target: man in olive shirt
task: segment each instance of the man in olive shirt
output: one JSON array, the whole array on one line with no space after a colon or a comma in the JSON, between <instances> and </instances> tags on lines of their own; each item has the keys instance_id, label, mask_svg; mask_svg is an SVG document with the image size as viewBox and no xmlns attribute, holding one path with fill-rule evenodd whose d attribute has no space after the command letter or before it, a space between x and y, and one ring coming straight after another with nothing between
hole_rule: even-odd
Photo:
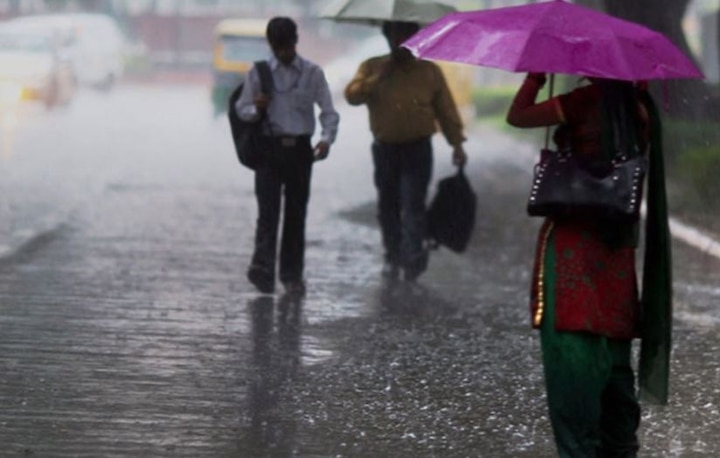
<instances>
[{"instance_id":1,"label":"man in olive shirt","mask_svg":"<svg viewBox=\"0 0 720 458\"><path fill-rule=\"evenodd\" d=\"M397 280L402 269L406 280L413 281L427 268L428 254L424 246L426 223L426 210L425 203L432 172L433 155L431 138L439 126L448 142L453 148L453 163L459 166L466 162L467 158L462 146L464 139L461 118L440 68L434 63L417 59L406 49L399 46L420 28L418 24L409 22L385 22L382 29L390 47L390 54L369 59L361 64L355 76L345 89L345 97L350 105L367 105L371 130L374 138L372 150L375 169L374 180L378 193L379 220L385 252L384 277Z\"/></svg>"}]
</instances>

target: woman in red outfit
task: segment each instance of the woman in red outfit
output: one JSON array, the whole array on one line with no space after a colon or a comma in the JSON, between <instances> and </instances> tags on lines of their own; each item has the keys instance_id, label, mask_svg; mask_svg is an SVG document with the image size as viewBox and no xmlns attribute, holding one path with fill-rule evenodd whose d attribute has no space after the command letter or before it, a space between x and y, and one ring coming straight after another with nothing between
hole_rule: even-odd
<instances>
[{"instance_id":1,"label":"woman in red outfit","mask_svg":"<svg viewBox=\"0 0 720 458\"><path fill-rule=\"evenodd\" d=\"M581 217L547 218L541 228L538 240L531 294L532 325L540 331L549 412L559 457L635 457L639 447L636 432L639 425L640 411L635 388L635 375L631 365L631 340L639 335L640 310L635 262L637 223L619 223L588 215ZM524 128L558 125L553 138L559 149L568 148L574 153L592 161L608 163L615 153L613 143L619 142L624 151L647 154L649 127L647 110L638 94L641 89L630 82L590 78L589 84L541 102L536 101L538 93L545 83L545 75L530 73L515 96L507 117L508 124Z\"/></svg>"}]
</instances>

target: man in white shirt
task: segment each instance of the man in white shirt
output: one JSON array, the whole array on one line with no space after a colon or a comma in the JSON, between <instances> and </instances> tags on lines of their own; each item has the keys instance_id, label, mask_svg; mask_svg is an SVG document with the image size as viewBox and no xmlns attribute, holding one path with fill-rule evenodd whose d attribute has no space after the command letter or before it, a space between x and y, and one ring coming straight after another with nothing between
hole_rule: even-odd
<instances>
[{"instance_id":1,"label":"man in white shirt","mask_svg":"<svg viewBox=\"0 0 720 458\"><path fill-rule=\"evenodd\" d=\"M247 273L248 279L263 293L274 292L280 208L284 208L278 274L287 291L296 294L305 294L304 277L305 222L313 162L326 158L337 134L339 115L334 107L327 81L321 67L297 55L296 46L298 41L297 26L291 18L275 17L267 24L266 37L274 55L268 60L273 80L273 88L270 94L262 94L258 70L254 66L248 73L244 87L235 107L239 118L248 121L257 120L265 112L268 121L263 123L263 134L267 136L269 147L263 161L255 169L255 189L258 205L254 255ZM318 118L321 125L320 140L313 146L310 141L315 129L315 104L321 109Z\"/></svg>"}]
</instances>

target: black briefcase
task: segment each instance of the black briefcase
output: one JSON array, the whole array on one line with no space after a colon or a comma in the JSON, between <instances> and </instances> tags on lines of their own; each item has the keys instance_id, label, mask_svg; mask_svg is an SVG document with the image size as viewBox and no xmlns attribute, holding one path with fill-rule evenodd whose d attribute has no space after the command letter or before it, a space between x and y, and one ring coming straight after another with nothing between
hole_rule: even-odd
<instances>
[{"instance_id":1,"label":"black briefcase","mask_svg":"<svg viewBox=\"0 0 720 458\"><path fill-rule=\"evenodd\" d=\"M475 223L477 197L468 180L461 166L457 173L439 181L436 194L430 204L427 213L427 236L432 246L437 247L441 245L446 247L453 251L460 253L465 251L471 238Z\"/></svg>"}]
</instances>

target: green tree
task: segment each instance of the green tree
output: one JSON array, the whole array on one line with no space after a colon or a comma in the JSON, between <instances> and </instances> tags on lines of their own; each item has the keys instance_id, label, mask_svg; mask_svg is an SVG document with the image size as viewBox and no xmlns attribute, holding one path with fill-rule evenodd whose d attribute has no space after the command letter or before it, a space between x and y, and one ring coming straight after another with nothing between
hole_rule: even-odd
<instances>
[{"instance_id":1,"label":"green tree","mask_svg":"<svg viewBox=\"0 0 720 458\"><path fill-rule=\"evenodd\" d=\"M695 60L690 50L682 25L682 21L688 6L691 0L581 0L580 3L602 10L617 17L645 25L649 28L664 34L689 57ZM708 111L716 109L711 103L712 98L709 87L700 80L671 80L666 83L669 90L665 93L657 94L668 102L670 114L675 117L698 119L706 115Z\"/></svg>"}]
</instances>

